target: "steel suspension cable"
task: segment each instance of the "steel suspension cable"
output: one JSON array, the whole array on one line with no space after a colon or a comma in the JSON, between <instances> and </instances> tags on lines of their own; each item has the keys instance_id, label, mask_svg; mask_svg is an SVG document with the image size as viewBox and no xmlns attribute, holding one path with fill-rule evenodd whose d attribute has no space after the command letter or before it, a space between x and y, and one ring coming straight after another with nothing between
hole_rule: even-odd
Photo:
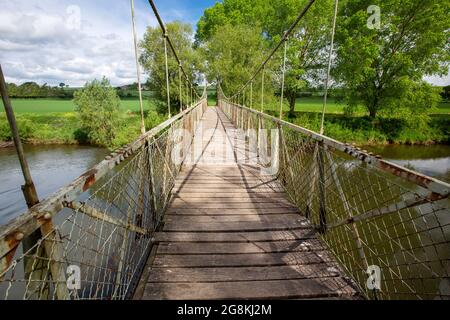
<instances>
[{"instance_id":1,"label":"steel suspension cable","mask_svg":"<svg viewBox=\"0 0 450 320\"><path fill-rule=\"evenodd\" d=\"M131 7L132 25L133 37L134 45L135 59L137 78L138 84L139 102L140 106L141 122L141 133L144 134L146 130L145 127L144 115L143 106L142 91L141 84L140 71L140 67L138 53L137 38L136 34L135 19L134 0L131 0Z\"/></svg>"},{"instance_id":2,"label":"steel suspension cable","mask_svg":"<svg viewBox=\"0 0 450 320\"><path fill-rule=\"evenodd\" d=\"M337 14L338 10L338 4L339 0L335 0L334 12L332 28L331 39L329 54L328 60L327 75L326 73L325 87L324 98L322 111L321 122L320 130L320 134L323 134L324 130L324 117L326 108L327 100L328 89L330 74L331 69L332 57L334 42L335 31Z\"/></svg>"}]
</instances>

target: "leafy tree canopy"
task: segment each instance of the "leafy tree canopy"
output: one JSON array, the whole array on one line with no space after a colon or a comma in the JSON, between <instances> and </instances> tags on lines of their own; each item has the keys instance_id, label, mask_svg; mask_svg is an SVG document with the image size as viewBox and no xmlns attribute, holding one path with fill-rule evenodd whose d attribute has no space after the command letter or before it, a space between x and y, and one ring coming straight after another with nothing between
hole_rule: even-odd
<instances>
[{"instance_id":1,"label":"leafy tree canopy","mask_svg":"<svg viewBox=\"0 0 450 320\"><path fill-rule=\"evenodd\" d=\"M349 0L344 2L338 18L337 35L337 56L334 76L347 90L347 99L351 108L359 102L363 102L371 117L375 117L378 111L394 107L400 101L404 102L413 95L412 89L424 93L428 92L429 107L434 99L429 94L434 94L421 81L424 75L437 74L446 74L448 70L448 63L450 56L448 43L450 24L450 2L437 0L418 1L412 0L385 0L381 1L365 0ZM367 7L374 4L378 5L381 10L381 18L380 29L371 28L367 27L368 14Z\"/></svg>"}]
</instances>

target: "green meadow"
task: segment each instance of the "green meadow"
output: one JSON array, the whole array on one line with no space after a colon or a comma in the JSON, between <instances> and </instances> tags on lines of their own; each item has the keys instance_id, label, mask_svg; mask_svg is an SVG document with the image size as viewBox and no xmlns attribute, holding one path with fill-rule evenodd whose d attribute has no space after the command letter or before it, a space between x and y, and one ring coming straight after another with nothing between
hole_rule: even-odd
<instances>
[{"instance_id":1,"label":"green meadow","mask_svg":"<svg viewBox=\"0 0 450 320\"><path fill-rule=\"evenodd\" d=\"M52 113L58 113L75 112L75 105L72 100L60 99L46 99L11 99L11 103L16 114L31 113L37 114ZM128 111L135 112L139 111L139 100L135 98L128 99L121 99L121 103L120 107L122 111ZM144 100L145 105L149 106L148 100Z\"/></svg>"}]
</instances>

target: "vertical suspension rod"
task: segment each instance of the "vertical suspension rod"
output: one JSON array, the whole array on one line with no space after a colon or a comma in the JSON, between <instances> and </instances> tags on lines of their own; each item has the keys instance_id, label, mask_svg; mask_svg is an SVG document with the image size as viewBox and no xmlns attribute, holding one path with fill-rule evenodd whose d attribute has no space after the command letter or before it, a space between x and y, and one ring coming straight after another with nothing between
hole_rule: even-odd
<instances>
[{"instance_id":1,"label":"vertical suspension rod","mask_svg":"<svg viewBox=\"0 0 450 320\"><path fill-rule=\"evenodd\" d=\"M332 59L332 55L334 43L335 28L336 24L336 20L338 8L338 4L339 0L335 0L334 14L333 19L331 38L330 48L329 52L328 63L326 78L325 83L325 89L323 105L322 111L321 122L320 130L320 134L323 134L324 130L324 117L326 108L327 100L328 89L330 74Z\"/></svg>"},{"instance_id":2,"label":"vertical suspension rod","mask_svg":"<svg viewBox=\"0 0 450 320\"><path fill-rule=\"evenodd\" d=\"M133 38L135 55L135 59L137 78L138 84L139 102L140 106L141 122L141 133L144 134L146 130L145 129L144 113L143 108L142 90L141 86L140 69L138 53L137 39L136 32L135 21L135 17L134 0L131 0L131 8L132 24Z\"/></svg>"}]
</instances>

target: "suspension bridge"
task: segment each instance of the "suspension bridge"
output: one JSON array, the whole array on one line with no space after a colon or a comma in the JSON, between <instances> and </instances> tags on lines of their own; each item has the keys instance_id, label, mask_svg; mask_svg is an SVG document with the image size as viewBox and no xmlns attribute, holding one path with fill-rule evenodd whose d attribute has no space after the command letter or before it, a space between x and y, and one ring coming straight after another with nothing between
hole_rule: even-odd
<instances>
[{"instance_id":1,"label":"suspension bridge","mask_svg":"<svg viewBox=\"0 0 450 320\"><path fill-rule=\"evenodd\" d=\"M450 230L449 201L450 185L384 160L378 156L264 113L262 92L261 111L238 101L273 54L283 43L314 1L310 1L275 49L243 88L231 98L226 97L218 83L218 106L207 106L206 88L201 96L191 90L192 100L182 104L181 112L141 135L138 139L115 151L71 183L44 200L30 205L30 210L0 228L0 299L310 299L448 299L450 295ZM181 76L186 75L154 4L149 1L162 27L167 61L167 43L179 62ZM10 102L2 91L5 106Z\"/></svg>"}]
</instances>

